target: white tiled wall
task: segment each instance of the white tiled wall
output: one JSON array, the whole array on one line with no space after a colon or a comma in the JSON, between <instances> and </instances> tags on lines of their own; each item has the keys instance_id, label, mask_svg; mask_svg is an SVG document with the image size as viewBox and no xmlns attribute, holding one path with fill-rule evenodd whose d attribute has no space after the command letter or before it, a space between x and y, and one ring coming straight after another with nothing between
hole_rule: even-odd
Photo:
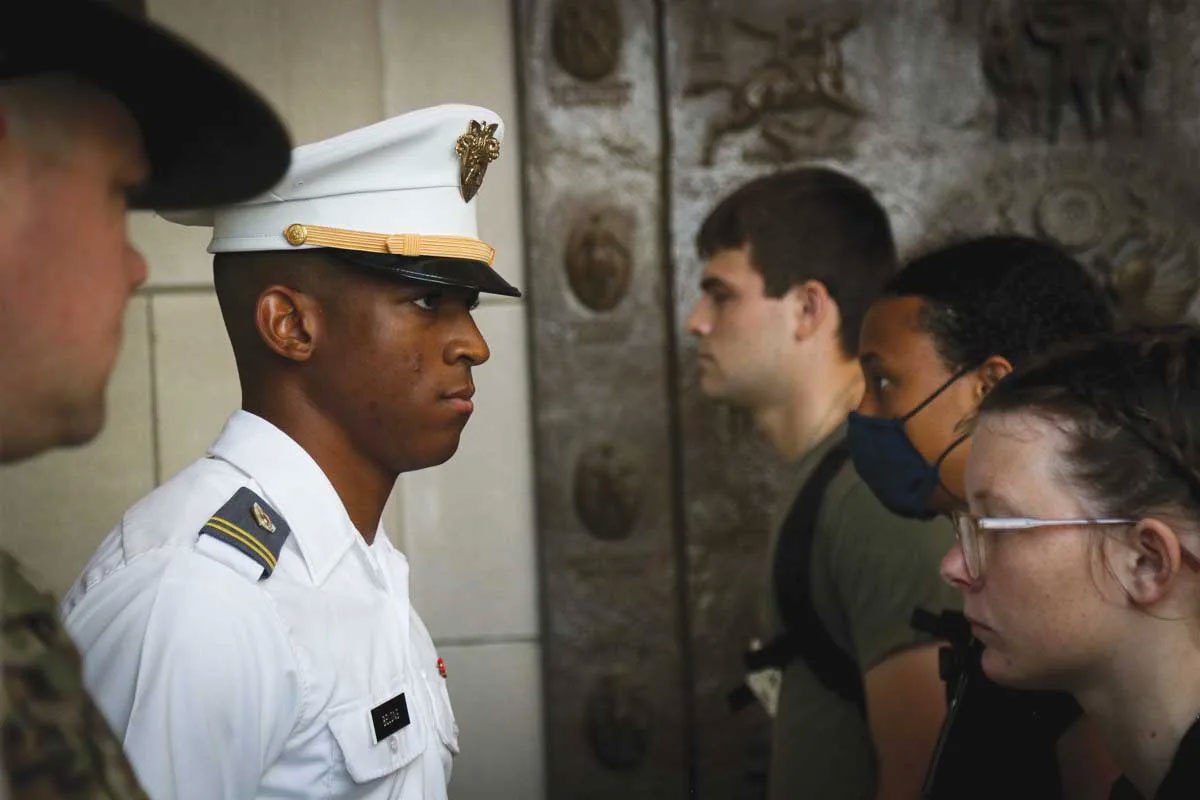
<instances>
[{"instance_id":1,"label":"white tiled wall","mask_svg":"<svg viewBox=\"0 0 1200 800\"><path fill-rule=\"evenodd\" d=\"M464 646L441 646L440 651L448 669L447 678L460 731L459 740L461 755L455 761L449 795L455 800L471 797L493 800L523 800L542 797L543 791L540 772L518 767L542 761L542 723L539 681L539 649L535 642L509 642L499 644Z\"/></svg>"},{"instance_id":2,"label":"white tiled wall","mask_svg":"<svg viewBox=\"0 0 1200 800\"><path fill-rule=\"evenodd\" d=\"M476 316L494 355L476 374L477 410L456 457L442 467L402 477L385 515L388 528L412 562L413 597L450 667L450 689L462 731L462 753L454 764L453 798L541 798L543 781L540 681L525 309L520 301L486 298ZM491 166L478 200L481 237L498 248L497 268L512 282L523 286L518 134L510 3L501 0L146 0L148 15L206 49L260 89L280 111L299 145L423 106L443 102L477 103L497 110L507 122L501 158ZM131 216L131 235L150 263L150 281L129 306L125 343L110 389L109 425L95 443L77 450L57 452L0 471L5 546L13 548L53 590L61 593L126 506L200 455L240 399L232 355L214 296L205 229L177 227L145 212Z\"/></svg>"},{"instance_id":3,"label":"white tiled wall","mask_svg":"<svg viewBox=\"0 0 1200 800\"><path fill-rule=\"evenodd\" d=\"M150 295L157 417L157 460L159 481L165 480L205 453L207 446L215 439L228 416L239 407L241 397L232 349L225 334L218 304L214 292L206 290L184 293L155 293Z\"/></svg>"}]
</instances>

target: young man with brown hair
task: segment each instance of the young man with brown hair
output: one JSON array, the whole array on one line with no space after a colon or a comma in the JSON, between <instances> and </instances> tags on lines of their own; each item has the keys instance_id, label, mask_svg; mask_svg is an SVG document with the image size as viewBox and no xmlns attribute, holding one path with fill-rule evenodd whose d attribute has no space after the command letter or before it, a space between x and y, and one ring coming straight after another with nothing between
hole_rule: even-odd
<instances>
[{"instance_id":1,"label":"young man with brown hair","mask_svg":"<svg viewBox=\"0 0 1200 800\"><path fill-rule=\"evenodd\" d=\"M938 564L954 538L948 525L899 519L884 508L856 474L845 449L845 419L863 394L864 380L856 358L858 330L867 307L897 264L887 216L867 189L849 177L825 168L802 168L750 181L718 204L703 223L696 241L706 263L700 283L703 291L686 324L697 341L701 388L707 396L749 410L759 431L794 470L796 482L772 539L765 649L750 658L783 672L773 727L768 797L864 800L917 797L946 706L935 644L918 637L908 624L915 606L940 610L958 601L939 581Z\"/></svg>"}]
</instances>

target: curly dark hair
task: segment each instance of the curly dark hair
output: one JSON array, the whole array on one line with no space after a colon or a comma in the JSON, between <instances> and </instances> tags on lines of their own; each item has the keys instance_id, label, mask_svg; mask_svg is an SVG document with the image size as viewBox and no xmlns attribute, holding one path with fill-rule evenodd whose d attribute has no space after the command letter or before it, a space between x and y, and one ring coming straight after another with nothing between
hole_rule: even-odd
<instances>
[{"instance_id":1,"label":"curly dark hair","mask_svg":"<svg viewBox=\"0 0 1200 800\"><path fill-rule=\"evenodd\" d=\"M1098 515L1135 517L1152 511L1177 511L1194 518L1200 507L1200 330L1190 325L1112 334L1058 348L1001 381L982 401L978 415L1027 409L1060 423L1070 442L1065 457L1069 479L1095 506Z\"/></svg>"},{"instance_id":2,"label":"curly dark hair","mask_svg":"<svg viewBox=\"0 0 1200 800\"><path fill-rule=\"evenodd\" d=\"M990 236L951 244L912 260L884 286L883 296L917 296L925 301L920 318L948 369L954 370L979 365L992 355L1004 356L1014 367L1055 344L1082 336L1112 331L1113 313L1100 284L1073 258L1044 241L1022 236Z\"/></svg>"},{"instance_id":3,"label":"curly dark hair","mask_svg":"<svg viewBox=\"0 0 1200 800\"><path fill-rule=\"evenodd\" d=\"M697 253L707 259L720 251L748 246L751 264L763 275L765 295L779 298L796 285L808 280L821 281L838 307L841 322L840 341L847 356L856 353L862 318L885 282L896 271L898 261L889 221L882 207L867 188L849 176L824 167L803 167L760 177L745 184L723 200L707 216L697 234Z\"/></svg>"}]
</instances>

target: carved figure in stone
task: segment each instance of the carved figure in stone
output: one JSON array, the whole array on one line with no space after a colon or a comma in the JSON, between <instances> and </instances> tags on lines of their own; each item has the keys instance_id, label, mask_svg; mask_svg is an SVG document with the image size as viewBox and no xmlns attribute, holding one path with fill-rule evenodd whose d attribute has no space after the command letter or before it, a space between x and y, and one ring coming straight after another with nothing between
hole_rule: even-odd
<instances>
[{"instance_id":1,"label":"carved figure in stone","mask_svg":"<svg viewBox=\"0 0 1200 800\"><path fill-rule=\"evenodd\" d=\"M1038 129L1037 108L1037 92L1024 40L1025 34L1019 7L1024 0L993 0L984 10L981 32L981 62L985 79L995 95L997 103L996 134L1002 139L1009 139L1015 127L1024 127L1036 133Z\"/></svg>"},{"instance_id":2,"label":"carved figure in stone","mask_svg":"<svg viewBox=\"0 0 1200 800\"><path fill-rule=\"evenodd\" d=\"M988 0L983 8L980 47L982 72L997 101L997 135L1002 139L1010 138L1021 125L1036 134L1043 132L1051 142L1057 141L1065 107L1073 105L1087 139L1110 131L1116 98L1120 97L1129 111L1135 131L1141 132L1144 122L1145 78L1150 66L1149 11L1151 0Z\"/></svg>"},{"instance_id":3,"label":"carved figure in stone","mask_svg":"<svg viewBox=\"0 0 1200 800\"><path fill-rule=\"evenodd\" d=\"M1120 33L1117 44L1104 68L1099 99L1102 119L1107 127L1111 119L1114 97L1118 91L1128 105L1138 134L1142 134L1144 123L1144 99L1146 78L1151 62L1148 0L1126 0L1119 4L1117 26Z\"/></svg>"},{"instance_id":4,"label":"carved figure in stone","mask_svg":"<svg viewBox=\"0 0 1200 800\"><path fill-rule=\"evenodd\" d=\"M800 16L788 16L781 31L771 31L739 18L732 21L735 28L745 34L772 44L772 53L739 84L718 78L694 83L684 91L689 96L727 88L731 93L730 107L709 121L701 158L702 164L711 165L716 147L724 136L758 126L775 160L786 161L805 153L828 149L832 141L849 130L847 121L863 116L863 109L846 94L841 39L857 26L857 19L811 22Z\"/></svg>"},{"instance_id":5,"label":"carved figure in stone","mask_svg":"<svg viewBox=\"0 0 1200 800\"><path fill-rule=\"evenodd\" d=\"M565 263L569 284L580 301L593 311L607 311L613 309L627 293L632 273L632 258L629 246L633 216L619 209L607 208L592 213L572 230L567 243Z\"/></svg>"},{"instance_id":6,"label":"carved figure in stone","mask_svg":"<svg viewBox=\"0 0 1200 800\"><path fill-rule=\"evenodd\" d=\"M598 539L613 541L625 539L631 534L641 502L640 478L636 459L624 449L612 443L600 443L581 453L576 466L574 480L574 498L576 510L588 531Z\"/></svg>"},{"instance_id":7,"label":"carved figure in stone","mask_svg":"<svg viewBox=\"0 0 1200 800\"><path fill-rule=\"evenodd\" d=\"M559 66L573 76L583 81L594 82L610 75L617 66L623 35L621 19L616 0L557 0L554 8L551 35L552 53Z\"/></svg>"}]
</instances>

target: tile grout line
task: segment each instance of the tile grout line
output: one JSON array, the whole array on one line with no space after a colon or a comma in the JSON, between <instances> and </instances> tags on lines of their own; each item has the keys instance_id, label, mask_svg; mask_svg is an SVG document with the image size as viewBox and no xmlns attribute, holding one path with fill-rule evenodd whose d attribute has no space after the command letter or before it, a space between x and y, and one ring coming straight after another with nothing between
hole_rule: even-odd
<instances>
[{"instance_id":1,"label":"tile grout line","mask_svg":"<svg viewBox=\"0 0 1200 800\"><path fill-rule=\"evenodd\" d=\"M433 637L436 647L467 647L491 645L516 644L541 644L541 637L536 634L520 634L516 635L473 636L453 637Z\"/></svg>"}]
</instances>

